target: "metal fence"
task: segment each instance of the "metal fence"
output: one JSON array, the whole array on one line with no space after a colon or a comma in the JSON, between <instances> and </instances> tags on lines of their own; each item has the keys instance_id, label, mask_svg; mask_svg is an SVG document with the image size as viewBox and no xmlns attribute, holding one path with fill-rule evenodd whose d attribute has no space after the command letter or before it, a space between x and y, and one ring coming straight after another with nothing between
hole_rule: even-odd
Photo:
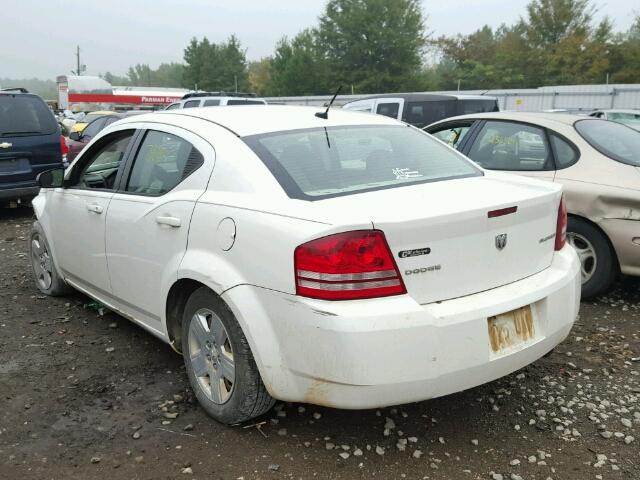
<instances>
[{"instance_id":1,"label":"metal fence","mask_svg":"<svg viewBox=\"0 0 640 480\"><path fill-rule=\"evenodd\" d=\"M541 87L536 89L471 90L457 91L419 92L422 93L483 95L497 97L501 110L530 111L539 111L557 109L564 109L572 111L589 111L597 109L621 108L628 109L640 109L640 84L615 84L611 85L582 85ZM319 106L324 105L331 99L331 95L321 96L275 97L266 98L269 103L297 105L308 105ZM336 98L335 104L339 106L351 101L367 97L371 95L342 95Z\"/></svg>"}]
</instances>

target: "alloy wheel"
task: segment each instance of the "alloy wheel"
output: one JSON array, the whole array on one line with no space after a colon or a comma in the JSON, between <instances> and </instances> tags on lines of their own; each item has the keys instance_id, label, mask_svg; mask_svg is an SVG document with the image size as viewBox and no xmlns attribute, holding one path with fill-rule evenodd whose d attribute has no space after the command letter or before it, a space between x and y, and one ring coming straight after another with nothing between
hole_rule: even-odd
<instances>
[{"instance_id":1,"label":"alloy wheel","mask_svg":"<svg viewBox=\"0 0 640 480\"><path fill-rule=\"evenodd\" d=\"M582 284L587 283L593 276L597 267L597 256L596 251L593 245L585 236L572 232L567 232L567 241L576 251L581 263L581 270Z\"/></svg>"},{"instance_id":2,"label":"alloy wheel","mask_svg":"<svg viewBox=\"0 0 640 480\"><path fill-rule=\"evenodd\" d=\"M224 404L231 396L235 381L235 365L233 351L226 328L217 314L208 309L200 309L193 315L189 328L188 344L191 367L199 385L209 400L217 404Z\"/></svg>"},{"instance_id":3,"label":"alloy wheel","mask_svg":"<svg viewBox=\"0 0 640 480\"><path fill-rule=\"evenodd\" d=\"M52 284L52 277L53 269L51 257L48 251L47 247L40 234L35 234L33 235L31 243L31 258L35 276L39 286L43 290L48 290Z\"/></svg>"}]
</instances>

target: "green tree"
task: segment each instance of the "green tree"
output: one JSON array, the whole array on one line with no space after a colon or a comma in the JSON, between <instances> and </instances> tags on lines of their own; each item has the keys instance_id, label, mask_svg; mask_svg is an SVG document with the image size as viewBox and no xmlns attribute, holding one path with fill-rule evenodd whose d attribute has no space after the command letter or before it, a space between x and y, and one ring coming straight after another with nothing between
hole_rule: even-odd
<instances>
[{"instance_id":1,"label":"green tree","mask_svg":"<svg viewBox=\"0 0 640 480\"><path fill-rule=\"evenodd\" d=\"M251 91L256 93L261 96L266 96L271 95L269 91L271 80L271 74L272 70L271 65L271 57L267 57L256 61L249 62L247 72L248 70L248 79Z\"/></svg>"},{"instance_id":2,"label":"green tree","mask_svg":"<svg viewBox=\"0 0 640 480\"><path fill-rule=\"evenodd\" d=\"M249 88L247 68L246 53L236 36L232 35L226 42L216 43L210 43L206 36L201 42L194 38L185 49L184 54L185 66L182 79L183 86L190 88L197 88L203 90L217 90L234 91L237 86L237 90L245 90Z\"/></svg>"},{"instance_id":3,"label":"green tree","mask_svg":"<svg viewBox=\"0 0 640 480\"><path fill-rule=\"evenodd\" d=\"M293 95L302 95L325 94L332 88L328 85L328 65L327 60L319 44L316 31L308 29L301 32L290 41L285 37L278 42L275 53L270 62L271 72L271 77L268 90L270 95L282 96Z\"/></svg>"},{"instance_id":4,"label":"green tree","mask_svg":"<svg viewBox=\"0 0 640 480\"><path fill-rule=\"evenodd\" d=\"M591 24L596 10L589 0L533 0L527 6L528 19L521 19L521 23L525 26L525 35L532 46L545 48L557 45L563 39L574 35L585 37L592 32Z\"/></svg>"},{"instance_id":5,"label":"green tree","mask_svg":"<svg viewBox=\"0 0 640 480\"><path fill-rule=\"evenodd\" d=\"M634 22L629 31L624 34L617 36L609 56L613 65L612 72L613 70L612 81L622 83L640 83L640 13L635 18Z\"/></svg>"},{"instance_id":6,"label":"green tree","mask_svg":"<svg viewBox=\"0 0 640 480\"><path fill-rule=\"evenodd\" d=\"M359 93L394 91L410 89L414 86L422 65L422 55L427 42L420 0L329 0L321 17L318 32L321 49L325 54L331 70L330 83L351 86Z\"/></svg>"}]
</instances>

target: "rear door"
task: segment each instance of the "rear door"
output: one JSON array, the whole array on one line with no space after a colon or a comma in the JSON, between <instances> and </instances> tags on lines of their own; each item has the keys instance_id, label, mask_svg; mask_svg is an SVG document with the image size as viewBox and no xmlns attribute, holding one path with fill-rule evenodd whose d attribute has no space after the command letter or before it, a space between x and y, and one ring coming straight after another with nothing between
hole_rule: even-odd
<instances>
[{"instance_id":1,"label":"rear door","mask_svg":"<svg viewBox=\"0 0 640 480\"><path fill-rule=\"evenodd\" d=\"M189 225L195 203L205 190L214 164L215 154L213 147L200 137L186 130L176 127L157 124L143 126L132 156L132 161L127 164L119 190L113 197L109 206L106 222L106 253L113 294L124 310L129 311L140 321L152 330L160 331L162 313L164 308L163 287L177 278L178 267L186 250Z\"/></svg>"},{"instance_id":2,"label":"rear door","mask_svg":"<svg viewBox=\"0 0 640 480\"><path fill-rule=\"evenodd\" d=\"M57 123L52 113L39 96L19 93L0 93L0 188L16 188L34 186L37 174L48 169L62 166L62 159L60 143L60 131Z\"/></svg>"},{"instance_id":3,"label":"rear door","mask_svg":"<svg viewBox=\"0 0 640 480\"><path fill-rule=\"evenodd\" d=\"M485 169L502 171L541 179L553 181L555 176L555 163L552 145L549 136L544 128L529 124L511 121L495 120L488 120L478 126L479 132L466 144L462 150L466 155Z\"/></svg>"}]
</instances>

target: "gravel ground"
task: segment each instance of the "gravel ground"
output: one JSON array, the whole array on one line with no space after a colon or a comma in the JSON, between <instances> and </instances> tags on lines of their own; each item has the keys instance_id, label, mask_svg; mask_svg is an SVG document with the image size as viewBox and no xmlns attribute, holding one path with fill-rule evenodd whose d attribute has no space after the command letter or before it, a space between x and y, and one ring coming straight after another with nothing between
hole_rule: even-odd
<instances>
[{"instance_id":1,"label":"gravel ground","mask_svg":"<svg viewBox=\"0 0 640 480\"><path fill-rule=\"evenodd\" d=\"M54 299L40 295L31 280L26 245L32 214L25 208L0 212L0 479L278 479L282 478L383 479L640 479L640 279L624 278L607 297L582 303L581 315L568 339L547 357L499 381L443 398L381 410L342 411L297 404L278 404L276 409L250 426L228 428L215 423L198 408L189 389L182 361L169 347L121 317L85 307L91 301L80 294Z\"/></svg>"}]
</instances>

